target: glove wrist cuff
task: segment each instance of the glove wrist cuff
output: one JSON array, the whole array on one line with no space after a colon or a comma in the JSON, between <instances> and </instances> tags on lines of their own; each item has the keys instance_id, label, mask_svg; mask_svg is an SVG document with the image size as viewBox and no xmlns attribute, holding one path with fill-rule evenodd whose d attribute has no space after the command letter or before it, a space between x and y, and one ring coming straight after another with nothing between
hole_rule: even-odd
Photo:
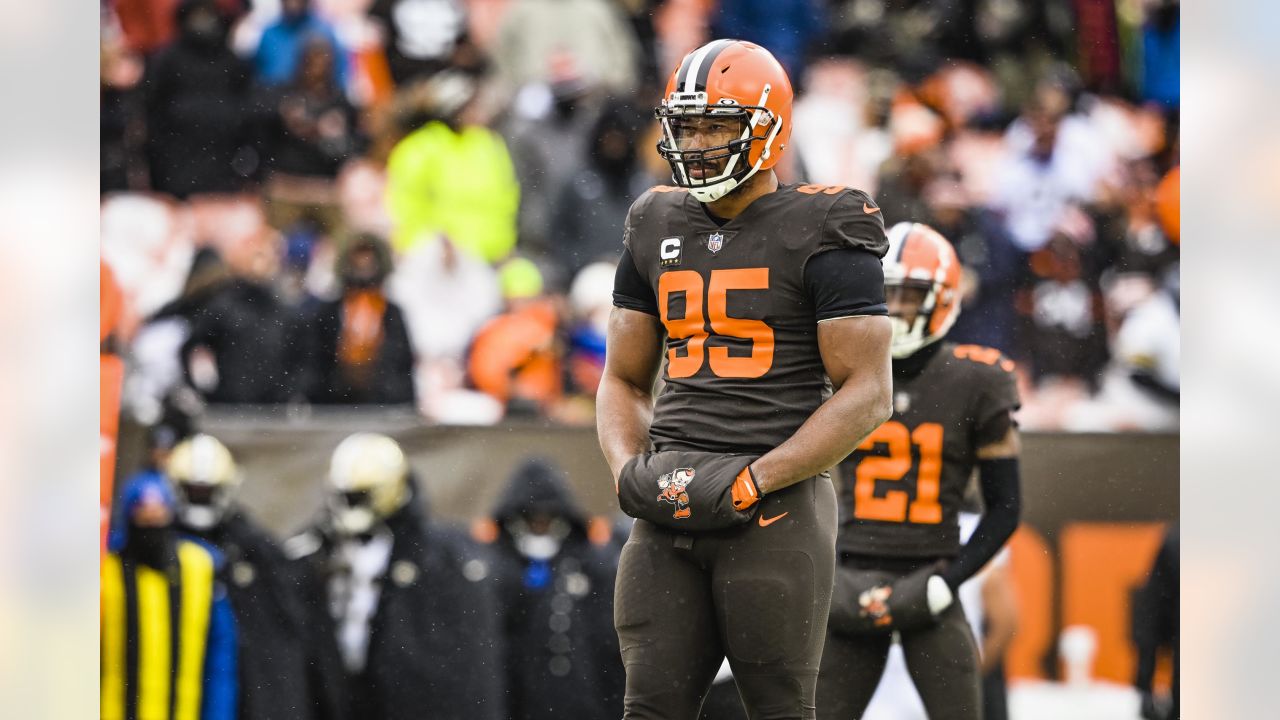
<instances>
[{"instance_id":1,"label":"glove wrist cuff","mask_svg":"<svg viewBox=\"0 0 1280 720\"><path fill-rule=\"evenodd\" d=\"M744 511L756 504L763 496L751 470L749 463L735 478L732 490L732 503L735 510Z\"/></svg>"}]
</instances>

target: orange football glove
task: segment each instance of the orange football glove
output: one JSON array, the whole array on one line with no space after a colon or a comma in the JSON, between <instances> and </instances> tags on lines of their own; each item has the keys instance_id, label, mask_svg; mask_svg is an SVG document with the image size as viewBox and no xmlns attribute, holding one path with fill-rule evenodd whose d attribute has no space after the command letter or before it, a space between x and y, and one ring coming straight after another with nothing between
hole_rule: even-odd
<instances>
[{"instance_id":1,"label":"orange football glove","mask_svg":"<svg viewBox=\"0 0 1280 720\"><path fill-rule=\"evenodd\" d=\"M731 488L732 504L733 508L738 511L744 511L755 505L761 498L762 494L752 474L749 465L737 475Z\"/></svg>"}]
</instances>

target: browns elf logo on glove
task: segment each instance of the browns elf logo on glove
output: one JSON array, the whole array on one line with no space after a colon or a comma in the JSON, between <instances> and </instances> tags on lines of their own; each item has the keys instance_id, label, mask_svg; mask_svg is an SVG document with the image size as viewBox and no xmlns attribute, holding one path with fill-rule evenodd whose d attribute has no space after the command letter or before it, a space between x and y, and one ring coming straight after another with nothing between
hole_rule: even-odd
<instances>
[{"instance_id":1,"label":"browns elf logo on glove","mask_svg":"<svg viewBox=\"0 0 1280 720\"><path fill-rule=\"evenodd\" d=\"M690 499L686 489L690 482L694 479L696 472L694 468L679 468L658 477L657 484L661 492L656 499L662 502L668 502L676 506L672 518L679 519L691 518Z\"/></svg>"},{"instance_id":2,"label":"browns elf logo on glove","mask_svg":"<svg viewBox=\"0 0 1280 720\"><path fill-rule=\"evenodd\" d=\"M864 591L858 598L861 616L870 619L875 626L882 627L891 625L893 620L888 601L893 592L893 587L885 585L880 585Z\"/></svg>"},{"instance_id":3,"label":"browns elf logo on glove","mask_svg":"<svg viewBox=\"0 0 1280 720\"><path fill-rule=\"evenodd\" d=\"M619 474L617 487L619 508L629 516L684 532L719 530L744 524L753 520L762 495L745 468L759 456L695 451L657 451L640 454L628 461ZM655 500L655 482L658 493Z\"/></svg>"}]
</instances>

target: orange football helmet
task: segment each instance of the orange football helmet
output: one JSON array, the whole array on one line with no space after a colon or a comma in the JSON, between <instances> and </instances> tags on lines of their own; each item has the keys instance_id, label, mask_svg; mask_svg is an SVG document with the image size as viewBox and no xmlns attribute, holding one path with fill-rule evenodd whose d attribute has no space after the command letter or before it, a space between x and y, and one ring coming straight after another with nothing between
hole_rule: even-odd
<instances>
[{"instance_id":1,"label":"orange football helmet","mask_svg":"<svg viewBox=\"0 0 1280 720\"><path fill-rule=\"evenodd\" d=\"M722 39L710 42L685 56L668 81L664 97L655 113L663 126L657 152L671 164L674 183L687 189L699 201L709 203L723 197L760 170L772 168L782 155L791 131L793 90L785 69L765 48L746 41ZM742 130L738 138L721 145L696 149L682 149L677 140L679 122L691 118L716 118L741 122ZM725 163L722 171L712 174L721 161Z\"/></svg>"},{"instance_id":2,"label":"orange football helmet","mask_svg":"<svg viewBox=\"0 0 1280 720\"><path fill-rule=\"evenodd\" d=\"M888 232L889 248L882 262L886 288L919 288L925 292L914 318L909 323L905 318L890 316L893 323L892 356L899 359L910 356L925 346L942 338L954 324L960 313L960 293L961 265L949 241L934 229L921 223L903 222L894 225Z\"/></svg>"}]
</instances>

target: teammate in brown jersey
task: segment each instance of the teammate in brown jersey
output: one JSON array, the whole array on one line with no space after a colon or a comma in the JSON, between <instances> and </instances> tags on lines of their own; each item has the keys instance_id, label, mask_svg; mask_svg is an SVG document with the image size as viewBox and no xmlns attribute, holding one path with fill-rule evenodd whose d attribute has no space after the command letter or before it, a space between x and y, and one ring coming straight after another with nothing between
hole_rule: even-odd
<instances>
[{"instance_id":1,"label":"teammate in brown jersey","mask_svg":"<svg viewBox=\"0 0 1280 720\"><path fill-rule=\"evenodd\" d=\"M895 633L902 645L909 670L931 720L977 720L981 715L979 657L955 590L992 558L1018 525L1020 499L1018 465L1019 441L1011 414L1019 404L1011 363L993 348L940 342L958 316L960 265L949 242L930 227L914 223L898 223L888 232L889 248L883 262L889 315L893 324L894 411L891 419L875 430L840 467L839 562L818 691L818 717L843 720L859 719L877 688ZM986 511L967 545L960 546L957 516L971 473L976 464Z\"/></svg>"},{"instance_id":2,"label":"teammate in brown jersey","mask_svg":"<svg viewBox=\"0 0 1280 720\"><path fill-rule=\"evenodd\" d=\"M637 519L621 557L615 593L615 620L626 671L625 718L694 719L718 667L728 657L750 718L814 718L817 675L833 583L837 515L835 493L826 473L889 415L891 337L879 260L887 247L881 212L866 194L845 188L804 185L780 186L773 171L790 133L792 89L784 70L765 49L747 42L718 39L690 53L672 75L657 114L664 128L658 151L671 163L675 187L656 187L635 202L627 219L597 410L598 433L623 510ZM655 404L652 391L659 370L664 384Z\"/></svg>"}]
</instances>

